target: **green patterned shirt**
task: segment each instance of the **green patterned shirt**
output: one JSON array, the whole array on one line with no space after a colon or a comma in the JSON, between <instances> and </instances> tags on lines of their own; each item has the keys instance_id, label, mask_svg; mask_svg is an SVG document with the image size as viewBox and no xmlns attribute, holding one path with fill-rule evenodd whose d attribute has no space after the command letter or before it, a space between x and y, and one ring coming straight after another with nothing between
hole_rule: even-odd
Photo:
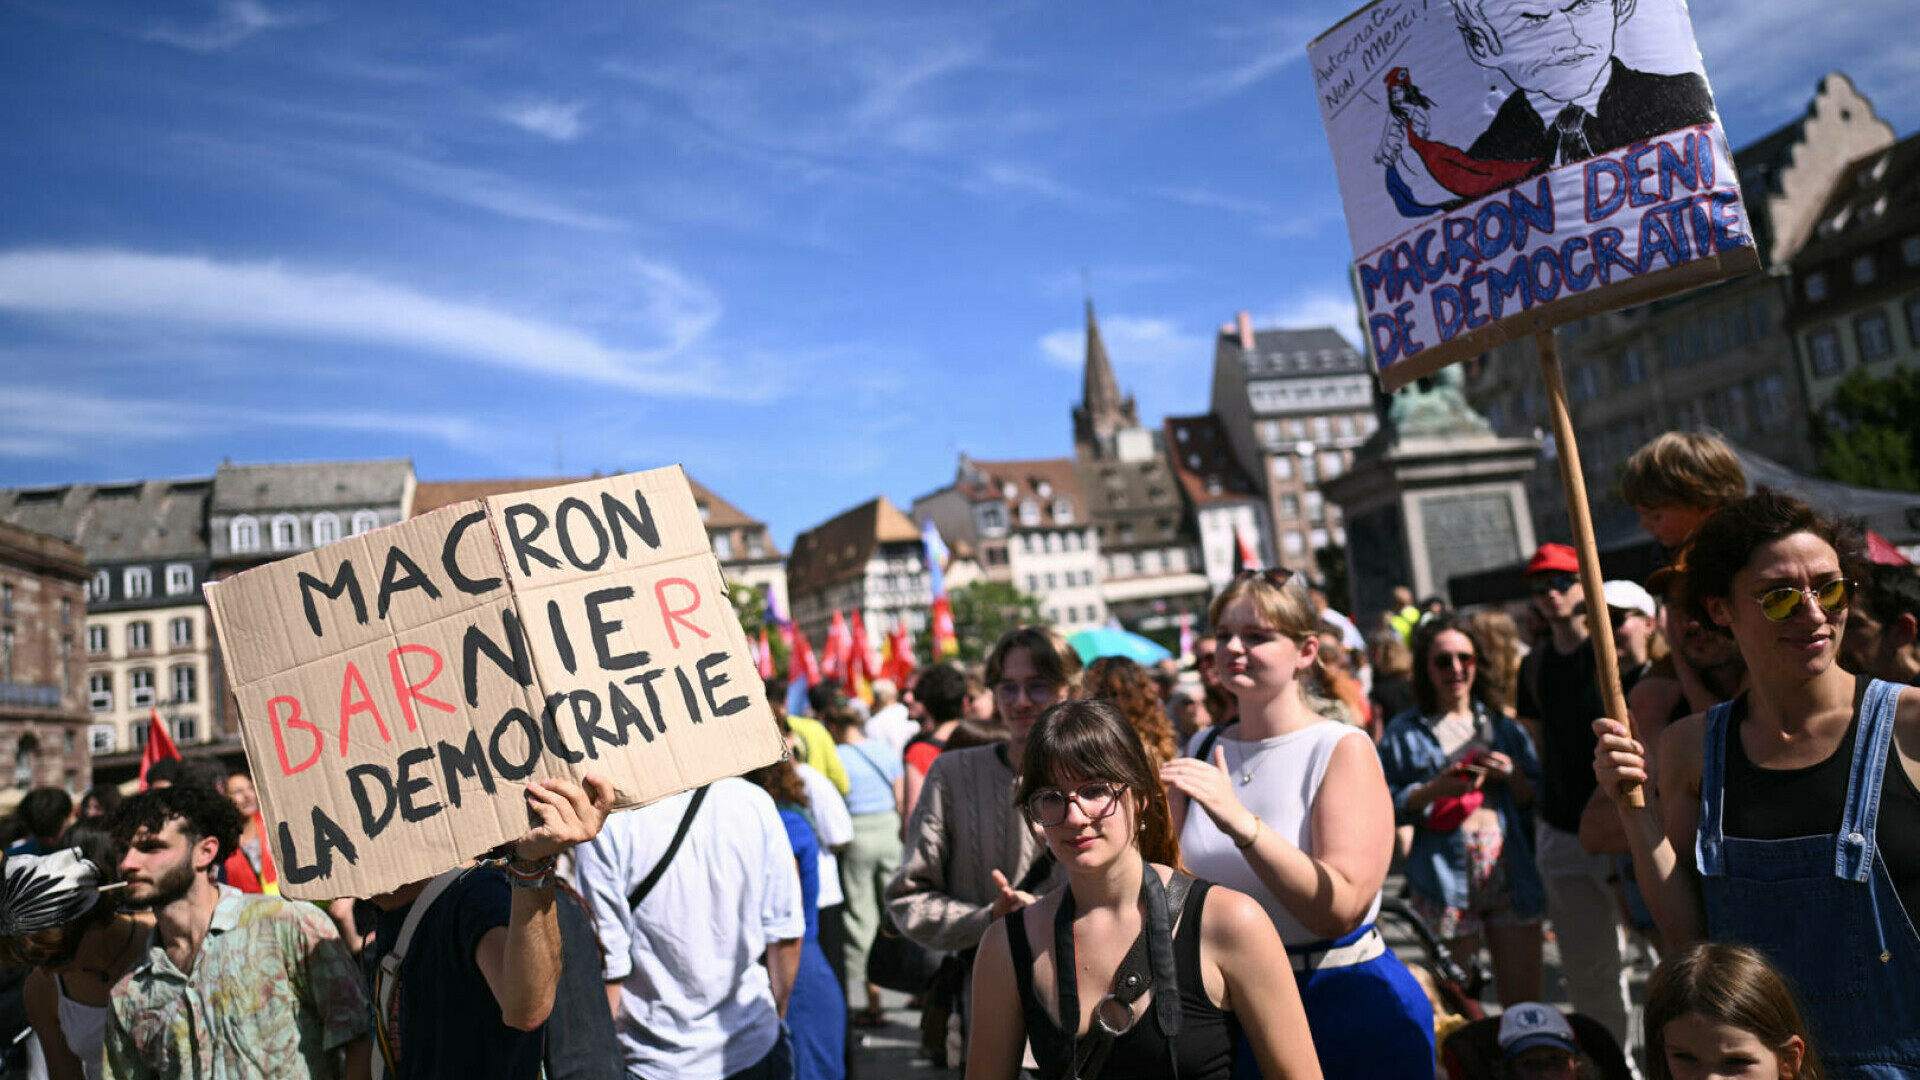
<instances>
[{"instance_id":1,"label":"green patterned shirt","mask_svg":"<svg viewBox=\"0 0 1920 1080\"><path fill-rule=\"evenodd\" d=\"M311 905L265 895L247 895L225 885L190 975L179 970L166 955L156 932L145 956L114 988L106 1034L106 1076L124 1079L190 1077L200 1080L330 1080L339 1075L335 1050L368 1033L368 1004L356 966L327 915Z\"/></svg>"}]
</instances>

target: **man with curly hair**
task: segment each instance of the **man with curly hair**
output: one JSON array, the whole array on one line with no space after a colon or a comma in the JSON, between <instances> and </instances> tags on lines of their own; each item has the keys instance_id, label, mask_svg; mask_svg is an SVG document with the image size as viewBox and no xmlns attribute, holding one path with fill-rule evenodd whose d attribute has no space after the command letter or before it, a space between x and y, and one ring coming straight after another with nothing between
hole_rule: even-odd
<instances>
[{"instance_id":1,"label":"man with curly hair","mask_svg":"<svg viewBox=\"0 0 1920 1080\"><path fill-rule=\"evenodd\" d=\"M212 870L234 851L244 823L234 805L216 790L198 783L149 790L124 802L110 818L109 830L126 851L120 866L126 906L154 911L157 923L144 955L115 989L106 1030L107 1075L118 1078L196 1077L205 1080L301 1079L369 1076L368 1004L353 961L326 914L317 907L265 895L247 895L213 881Z\"/></svg>"}]
</instances>

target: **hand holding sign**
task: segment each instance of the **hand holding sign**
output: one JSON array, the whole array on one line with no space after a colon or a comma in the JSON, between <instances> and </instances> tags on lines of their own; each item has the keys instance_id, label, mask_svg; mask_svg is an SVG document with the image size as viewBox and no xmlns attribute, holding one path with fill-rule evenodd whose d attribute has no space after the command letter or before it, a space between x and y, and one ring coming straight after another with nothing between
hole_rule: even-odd
<instances>
[{"instance_id":1,"label":"hand holding sign","mask_svg":"<svg viewBox=\"0 0 1920 1080\"><path fill-rule=\"evenodd\" d=\"M566 851L597 836L611 810L615 797L614 785L602 776L589 773L579 785L564 779L530 781L525 792L530 815L537 825L514 844L515 854L521 860L534 861Z\"/></svg>"}]
</instances>

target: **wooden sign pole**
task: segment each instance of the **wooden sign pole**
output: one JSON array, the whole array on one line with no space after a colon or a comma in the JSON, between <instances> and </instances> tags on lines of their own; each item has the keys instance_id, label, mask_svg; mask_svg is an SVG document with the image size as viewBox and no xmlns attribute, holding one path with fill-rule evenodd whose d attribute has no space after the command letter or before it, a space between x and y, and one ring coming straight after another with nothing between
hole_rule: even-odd
<instances>
[{"instance_id":1,"label":"wooden sign pole","mask_svg":"<svg viewBox=\"0 0 1920 1080\"><path fill-rule=\"evenodd\" d=\"M1634 726L1620 682L1618 661L1609 614L1604 598L1602 574L1575 432L1567 403L1563 374L1554 333L1550 330L1534 336L1550 410L1556 448L1588 612L1588 623L1597 663L1597 676L1606 714L1632 731ZM1644 795L1638 784L1622 786L1624 802L1631 807L1644 807Z\"/></svg>"}]
</instances>

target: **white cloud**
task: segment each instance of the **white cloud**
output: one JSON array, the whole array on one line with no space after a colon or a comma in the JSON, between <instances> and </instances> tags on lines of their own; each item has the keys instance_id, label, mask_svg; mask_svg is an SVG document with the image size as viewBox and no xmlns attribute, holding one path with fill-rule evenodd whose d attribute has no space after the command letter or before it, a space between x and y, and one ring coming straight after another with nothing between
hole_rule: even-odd
<instances>
[{"instance_id":1,"label":"white cloud","mask_svg":"<svg viewBox=\"0 0 1920 1080\"><path fill-rule=\"evenodd\" d=\"M295 21L275 13L256 0L225 0L212 20L196 26L163 23L148 29L146 37L151 40L198 52L213 52L229 49L264 31L287 25Z\"/></svg>"},{"instance_id":2,"label":"white cloud","mask_svg":"<svg viewBox=\"0 0 1920 1080\"><path fill-rule=\"evenodd\" d=\"M1149 188L1147 194L1193 208L1220 213L1252 222L1260 235L1275 239L1298 239L1314 235L1326 226L1340 220L1340 210L1322 201L1316 206L1313 200L1303 200L1284 211L1278 206L1261 200L1219 191L1203 183Z\"/></svg>"},{"instance_id":3,"label":"white cloud","mask_svg":"<svg viewBox=\"0 0 1920 1080\"><path fill-rule=\"evenodd\" d=\"M1695 4L1691 12L1695 31L1715 94L1723 106L1738 103L1783 122L1797 117L1813 95L1818 78L1828 68L1844 69L1862 92L1886 108L1920 95L1920 45L1910 33L1891 33L1890 28L1912 24L1912 0L1850 0L1846 3L1821 5L1816 17L1802 0L1743 0L1736 4ZM1765 132L1736 133L1736 143Z\"/></svg>"},{"instance_id":4,"label":"white cloud","mask_svg":"<svg viewBox=\"0 0 1920 1080\"><path fill-rule=\"evenodd\" d=\"M1358 309L1351 294L1331 291L1308 291L1286 298L1264 318L1255 317L1256 326L1262 328L1270 327L1300 329L1325 326L1333 329L1357 348L1361 346L1358 324Z\"/></svg>"},{"instance_id":5,"label":"white cloud","mask_svg":"<svg viewBox=\"0 0 1920 1080\"><path fill-rule=\"evenodd\" d=\"M1211 342L1206 336L1186 332L1170 319L1119 315L1098 317L1102 341L1117 373L1142 372L1186 365L1205 365L1211 358ZM1042 358L1053 367L1078 371L1085 361L1085 328L1077 327L1050 332L1039 340Z\"/></svg>"},{"instance_id":6,"label":"white cloud","mask_svg":"<svg viewBox=\"0 0 1920 1080\"><path fill-rule=\"evenodd\" d=\"M1006 163L991 163L984 166L973 178L962 185L967 190L976 194L1007 193L1033 196L1063 202L1074 202L1084 206L1089 202L1082 194L1040 169Z\"/></svg>"},{"instance_id":7,"label":"white cloud","mask_svg":"<svg viewBox=\"0 0 1920 1080\"><path fill-rule=\"evenodd\" d=\"M581 114L584 108L583 103L527 102L502 109L498 114L499 119L527 132L559 142L570 142L578 138L584 129Z\"/></svg>"},{"instance_id":8,"label":"white cloud","mask_svg":"<svg viewBox=\"0 0 1920 1080\"><path fill-rule=\"evenodd\" d=\"M0 310L85 325L87 319L182 325L216 336L256 335L352 342L440 356L504 369L666 396L765 401L779 391L776 382L744 377L734 364L724 368L702 350L722 311L719 299L698 282L659 262L637 261L631 267L633 320L645 342L616 347L585 331L466 302L437 298L401 285L362 276L299 268L276 262L223 262L203 258L113 251L29 250L0 254Z\"/></svg>"}]
</instances>

